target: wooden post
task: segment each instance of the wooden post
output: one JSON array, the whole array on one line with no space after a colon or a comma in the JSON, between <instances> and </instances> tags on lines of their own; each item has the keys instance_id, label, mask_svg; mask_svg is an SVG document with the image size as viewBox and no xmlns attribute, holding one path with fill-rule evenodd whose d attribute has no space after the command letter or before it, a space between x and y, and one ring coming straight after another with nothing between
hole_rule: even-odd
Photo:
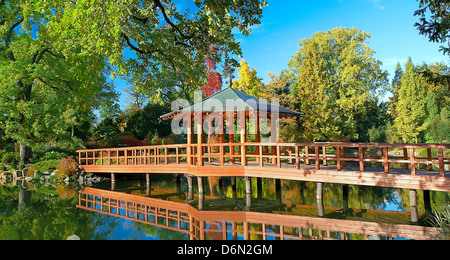
<instances>
[{"instance_id":1,"label":"wooden post","mask_svg":"<svg viewBox=\"0 0 450 260\"><path fill-rule=\"evenodd\" d=\"M281 152L281 148L278 144L276 147L276 159L277 167L280 168L281 168L281 157L280 159Z\"/></svg>"},{"instance_id":2,"label":"wooden post","mask_svg":"<svg viewBox=\"0 0 450 260\"><path fill-rule=\"evenodd\" d=\"M441 177L445 177L444 160L443 153L443 149L441 148L439 148L438 151L439 168L440 175Z\"/></svg>"},{"instance_id":3,"label":"wooden post","mask_svg":"<svg viewBox=\"0 0 450 260\"><path fill-rule=\"evenodd\" d=\"M278 131L276 121L276 115L272 113L271 114L271 129L270 127L271 134L271 138L270 136L271 143L277 143L277 137ZM272 154L273 156L276 155L276 149L278 149L274 146L272 146ZM272 163L276 164L277 162L277 161L276 157L272 157L273 159Z\"/></svg>"},{"instance_id":4,"label":"wooden post","mask_svg":"<svg viewBox=\"0 0 450 260\"><path fill-rule=\"evenodd\" d=\"M224 166L224 153L225 155L224 151L224 147L222 144L219 148L220 156L220 165L223 166Z\"/></svg>"},{"instance_id":5,"label":"wooden post","mask_svg":"<svg viewBox=\"0 0 450 260\"><path fill-rule=\"evenodd\" d=\"M187 156L187 163L188 165L192 165L192 153L193 135L193 118L191 114L188 115L187 135L187 152L186 150Z\"/></svg>"},{"instance_id":6,"label":"wooden post","mask_svg":"<svg viewBox=\"0 0 450 260\"><path fill-rule=\"evenodd\" d=\"M296 162L296 168L299 169L300 169L300 165L299 152L299 147L297 144L295 148Z\"/></svg>"},{"instance_id":7,"label":"wooden post","mask_svg":"<svg viewBox=\"0 0 450 260\"><path fill-rule=\"evenodd\" d=\"M406 160L408 159L407 152L407 148L403 148L403 159ZM408 163L404 163L404 169L407 170L408 168Z\"/></svg>"},{"instance_id":8,"label":"wooden post","mask_svg":"<svg viewBox=\"0 0 450 260\"><path fill-rule=\"evenodd\" d=\"M418 216L417 199L417 191L413 189L410 189L410 204L411 216L411 220L413 223L417 223L418 221Z\"/></svg>"},{"instance_id":9,"label":"wooden post","mask_svg":"<svg viewBox=\"0 0 450 260\"><path fill-rule=\"evenodd\" d=\"M341 171L341 158L340 147L336 147L336 151L337 163L337 171Z\"/></svg>"},{"instance_id":10,"label":"wooden post","mask_svg":"<svg viewBox=\"0 0 450 260\"><path fill-rule=\"evenodd\" d=\"M428 166L428 170L431 171L432 171L432 167L433 169L431 161L432 160L431 151L431 149L429 148L427 148L427 160L429 161Z\"/></svg>"},{"instance_id":11,"label":"wooden post","mask_svg":"<svg viewBox=\"0 0 450 260\"><path fill-rule=\"evenodd\" d=\"M114 183L115 183L115 174L113 173L111 173L111 182Z\"/></svg>"},{"instance_id":12,"label":"wooden post","mask_svg":"<svg viewBox=\"0 0 450 260\"><path fill-rule=\"evenodd\" d=\"M234 126L235 116L233 111L227 113L228 128L229 138L229 143L232 144L234 144ZM230 164L234 164L235 162L235 160L233 156L234 154L234 146L232 145L230 145L230 149L229 147L230 153Z\"/></svg>"},{"instance_id":13,"label":"wooden post","mask_svg":"<svg viewBox=\"0 0 450 260\"><path fill-rule=\"evenodd\" d=\"M415 161L414 148L410 148L410 161L411 173L412 175L416 175Z\"/></svg>"},{"instance_id":14,"label":"wooden post","mask_svg":"<svg viewBox=\"0 0 450 260\"><path fill-rule=\"evenodd\" d=\"M198 183L198 190L199 194L204 194L203 179L202 177L197 177Z\"/></svg>"},{"instance_id":15,"label":"wooden post","mask_svg":"<svg viewBox=\"0 0 450 260\"><path fill-rule=\"evenodd\" d=\"M163 148L165 149L164 154L165 152L165 163L166 165L170 162L167 161L169 160L168 155L168 148L167 147Z\"/></svg>"},{"instance_id":16,"label":"wooden post","mask_svg":"<svg viewBox=\"0 0 450 260\"><path fill-rule=\"evenodd\" d=\"M316 170L320 170L320 166L319 155L319 146L315 146L315 158Z\"/></svg>"},{"instance_id":17,"label":"wooden post","mask_svg":"<svg viewBox=\"0 0 450 260\"><path fill-rule=\"evenodd\" d=\"M261 143L261 138L260 125L259 114L257 110L255 113L255 142L259 144ZM262 155L262 149L258 149L260 148L256 149L256 157L257 162L261 162L259 161L263 159L257 155Z\"/></svg>"},{"instance_id":18,"label":"wooden post","mask_svg":"<svg viewBox=\"0 0 450 260\"><path fill-rule=\"evenodd\" d=\"M382 155L384 170L387 175L389 173L388 156L388 149L387 147L383 147L382 150Z\"/></svg>"},{"instance_id":19,"label":"wooden post","mask_svg":"<svg viewBox=\"0 0 450 260\"><path fill-rule=\"evenodd\" d=\"M319 182L320 183L317 183L316 195L316 199L318 208L318 214L321 218L322 217L326 214L325 213L323 201L323 188L324 184Z\"/></svg>"},{"instance_id":20,"label":"wooden post","mask_svg":"<svg viewBox=\"0 0 450 260\"><path fill-rule=\"evenodd\" d=\"M263 147L260 142L258 147L259 153L259 159L260 167L264 167L263 154Z\"/></svg>"},{"instance_id":21,"label":"wooden post","mask_svg":"<svg viewBox=\"0 0 450 260\"><path fill-rule=\"evenodd\" d=\"M146 195L149 196L151 195L151 181L150 174L148 173L146 173Z\"/></svg>"},{"instance_id":22,"label":"wooden post","mask_svg":"<svg viewBox=\"0 0 450 260\"><path fill-rule=\"evenodd\" d=\"M247 166L247 160L246 156L247 150L245 145L246 141L246 118L245 111L240 111L239 119L240 129L241 148L241 165L243 166Z\"/></svg>"},{"instance_id":23,"label":"wooden post","mask_svg":"<svg viewBox=\"0 0 450 260\"><path fill-rule=\"evenodd\" d=\"M197 166L204 166L203 155L203 149L202 145L203 141L203 116L201 112L197 112L196 116L197 140L197 150Z\"/></svg>"},{"instance_id":24,"label":"wooden post","mask_svg":"<svg viewBox=\"0 0 450 260\"><path fill-rule=\"evenodd\" d=\"M243 178L245 179L246 189L246 194L250 194L252 193L251 184L251 179L252 178L248 177Z\"/></svg>"},{"instance_id":25,"label":"wooden post","mask_svg":"<svg viewBox=\"0 0 450 260\"><path fill-rule=\"evenodd\" d=\"M363 147L359 146L361 147L358 147L359 151L359 158L360 172L364 172L365 171L364 164L364 152Z\"/></svg>"},{"instance_id":26,"label":"wooden post","mask_svg":"<svg viewBox=\"0 0 450 260\"><path fill-rule=\"evenodd\" d=\"M306 165L310 165L309 156L309 151L308 146L305 146L305 158L306 156L305 161Z\"/></svg>"},{"instance_id":27,"label":"wooden post","mask_svg":"<svg viewBox=\"0 0 450 260\"><path fill-rule=\"evenodd\" d=\"M326 166L327 166L327 159L326 146L324 146L322 147L323 151L322 149L323 159L323 165Z\"/></svg>"}]
</instances>

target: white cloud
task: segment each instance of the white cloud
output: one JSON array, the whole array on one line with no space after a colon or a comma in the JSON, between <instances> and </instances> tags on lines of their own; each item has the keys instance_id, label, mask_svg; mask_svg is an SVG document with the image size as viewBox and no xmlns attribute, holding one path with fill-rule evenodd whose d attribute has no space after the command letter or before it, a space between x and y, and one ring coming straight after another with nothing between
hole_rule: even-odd
<instances>
[{"instance_id":1,"label":"white cloud","mask_svg":"<svg viewBox=\"0 0 450 260\"><path fill-rule=\"evenodd\" d=\"M372 3L374 7L375 8L379 10L384 10L385 8L385 6L380 3L382 1L380 0L371 0Z\"/></svg>"}]
</instances>

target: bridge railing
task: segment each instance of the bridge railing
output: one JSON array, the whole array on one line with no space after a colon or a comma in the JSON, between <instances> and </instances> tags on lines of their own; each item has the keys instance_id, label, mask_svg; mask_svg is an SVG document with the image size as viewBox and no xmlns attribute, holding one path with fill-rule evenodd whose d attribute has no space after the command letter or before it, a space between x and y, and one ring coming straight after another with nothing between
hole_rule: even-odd
<instances>
[{"instance_id":1,"label":"bridge railing","mask_svg":"<svg viewBox=\"0 0 450 260\"><path fill-rule=\"evenodd\" d=\"M325 166L334 165L340 172L344 166L359 166L360 172L365 172L366 166L383 168L385 173L389 173L390 169L395 168L410 170L410 174L415 175L417 169L422 169L439 172L439 176L445 176L445 165L450 164L450 144L391 144L369 143L317 143L215 143L195 144L189 145L185 144L133 147L105 149L78 150L80 165L141 165L186 164L194 166L222 166L226 165L272 167L295 167L300 170L307 165L313 165L318 170Z\"/></svg>"}]
</instances>

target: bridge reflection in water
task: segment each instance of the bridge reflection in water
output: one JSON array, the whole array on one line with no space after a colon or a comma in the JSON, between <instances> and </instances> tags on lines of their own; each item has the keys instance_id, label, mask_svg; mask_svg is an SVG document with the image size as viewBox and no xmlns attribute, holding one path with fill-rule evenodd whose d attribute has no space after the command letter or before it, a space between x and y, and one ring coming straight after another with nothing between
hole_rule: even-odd
<instances>
[{"instance_id":1,"label":"bridge reflection in water","mask_svg":"<svg viewBox=\"0 0 450 260\"><path fill-rule=\"evenodd\" d=\"M85 188L79 192L79 202L77 207L86 210L118 217L186 234L193 240L217 239L222 240L255 240L278 239L282 240L301 239L344 240L354 237L369 239L382 237L388 239L396 238L415 239L436 239L439 233L434 228L408 224L409 212L376 211L376 214L384 215L386 219L394 217L402 219L402 224L383 223L353 220L328 218L324 213L334 210L319 204L322 202L318 199L318 206L297 206L306 211L316 211L315 216L304 216L258 212L252 212L237 208L238 211L210 210L201 210L204 206L205 195L201 194L195 200L191 192L186 204L183 200L186 194L180 193L183 198L179 202L128 194L120 192L91 188ZM271 212L279 212L273 209L284 207L279 199L263 205L272 209ZM209 204L217 199L217 203L229 200L222 200L216 197L207 197ZM247 195L245 204L247 208L252 197ZM258 207L257 201L251 207Z\"/></svg>"}]
</instances>

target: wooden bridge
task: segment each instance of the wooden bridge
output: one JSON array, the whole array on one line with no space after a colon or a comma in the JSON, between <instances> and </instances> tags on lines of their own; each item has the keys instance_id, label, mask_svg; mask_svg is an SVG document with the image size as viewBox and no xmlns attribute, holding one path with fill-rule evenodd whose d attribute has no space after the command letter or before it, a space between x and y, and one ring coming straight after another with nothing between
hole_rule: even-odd
<instances>
[{"instance_id":1,"label":"wooden bridge","mask_svg":"<svg viewBox=\"0 0 450 260\"><path fill-rule=\"evenodd\" d=\"M224 177L267 178L306 181L321 183L334 183L401 188L443 191L450 192L450 173L445 171L450 163L449 154L450 144L388 144L366 143L247 143L185 144L86 150L78 150L79 166L87 172L98 173L111 173L114 182L114 174L128 174L132 173L151 174L185 174L189 176L204 177Z\"/></svg>"}]
</instances>

